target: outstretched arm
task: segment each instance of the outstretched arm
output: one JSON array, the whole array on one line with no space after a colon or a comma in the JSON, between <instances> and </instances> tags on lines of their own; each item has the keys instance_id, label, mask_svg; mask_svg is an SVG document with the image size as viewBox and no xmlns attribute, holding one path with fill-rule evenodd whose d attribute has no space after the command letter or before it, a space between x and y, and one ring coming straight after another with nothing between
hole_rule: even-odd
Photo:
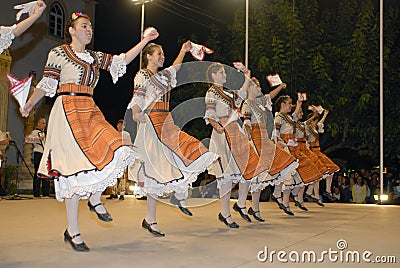
<instances>
[{"instance_id":1,"label":"outstretched arm","mask_svg":"<svg viewBox=\"0 0 400 268\"><path fill-rule=\"evenodd\" d=\"M183 44L181 49L177 57L174 61L172 65L176 70L177 71L179 70L183 61L184 57L187 52L191 50L192 47L190 39L189 41L187 41Z\"/></svg>"},{"instance_id":2,"label":"outstretched arm","mask_svg":"<svg viewBox=\"0 0 400 268\"><path fill-rule=\"evenodd\" d=\"M269 92L269 94L271 98L272 99L276 97L282 89L285 89L287 85L285 84L287 83L283 83L281 84L276 88L273 90Z\"/></svg>"},{"instance_id":3,"label":"outstretched arm","mask_svg":"<svg viewBox=\"0 0 400 268\"><path fill-rule=\"evenodd\" d=\"M323 124L326 118L329 113L329 111L328 110L324 110L324 114L320 121L317 123L322 124Z\"/></svg>"},{"instance_id":4,"label":"outstretched arm","mask_svg":"<svg viewBox=\"0 0 400 268\"><path fill-rule=\"evenodd\" d=\"M155 39L159 36L159 33L157 31L153 31L152 33L145 37L135 46L128 51L125 55L125 60L126 64L129 64L141 51L146 45L149 42Z\"/></svg>"},{"instance_id":5,"label":"outstretched arm","mask_svg":"<svg viewBox=\"0 0 400 268\"><path fill-rule=\"evenodd\" d=\"M43 90L39 88L36 88L31 96L23 108L20 108L21 115L24 117L28 117L30 112L34 106L41 98L45 96L46 92Z\"/></svg>"},{"instance_id":6,"label":"outstretched arm","mask_svg":"<svg viewBox=\"0 0 400 268\"><path fill-rule=\"evenodd\" d=\"M19 36L29 28L41 15L45 9L46 7L46 5L43 0L38 0L34 10L33 14L27 18L17 24L17 27L13 30L13 34L16 36Z\"/></svg>"}]
</instances>

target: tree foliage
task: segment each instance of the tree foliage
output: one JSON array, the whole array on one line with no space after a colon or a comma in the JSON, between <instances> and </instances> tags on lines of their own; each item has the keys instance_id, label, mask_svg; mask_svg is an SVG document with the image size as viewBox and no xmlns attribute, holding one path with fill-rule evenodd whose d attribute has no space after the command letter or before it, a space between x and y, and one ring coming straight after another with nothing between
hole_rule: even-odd
<instances>
[{"instance_id":1,"label":"tree foliage","mask_svg":"<svg viewBox=\"0 0 400 268\"><path fill-rule=\"evenodd\" d=\"M263 78L269 73L279 73L281 77L289 86L285 93L294 97L297 91L306 91L310 98L309 103L320 104L331 111L325 125L333 140L326 152L333 152L345 149L357 151L361 155L366 156L374 163L379 163L379 83L380 79L379 64L379 7L374 0L359 0L355 1L341 0L333 7L320 8L318 0L259 0L250 2L249 37L249 66L254 76L258 77L264 88L266 84ZM384 114L385 164L394 166L399 164L400 154L400 143L398 138L400 126L397 122L398 110L396 102L399 98L399 70L400 66L399 9L392 6L385 6L384 92L385 108ZM244 59L244 10L239 10L236 14L234 22L230 29L232 36L224 42L231 44L231 56L235 56L235 61Z\"/></svg>"}]
</instances>

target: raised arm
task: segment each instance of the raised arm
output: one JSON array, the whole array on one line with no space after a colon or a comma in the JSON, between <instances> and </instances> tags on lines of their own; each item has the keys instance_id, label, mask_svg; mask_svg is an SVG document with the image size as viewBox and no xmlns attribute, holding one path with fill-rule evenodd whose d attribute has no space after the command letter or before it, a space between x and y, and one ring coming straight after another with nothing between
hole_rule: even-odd
<instances>
[{"instance_id":1,"label":"raised arm","mask_svg":"<svg viewBox=\"0 0 400 268\"><path fill-rule=\"evenodd\" d=\"M19 36L29 28L41 15L45 9L46 8L46 4L42 0L38 0L34 10L33 14L27 18L17 24L17 27L13 30L13 34L16 36Z\"/></svg>"},{"instance_id":2,"label":"raised arm","mask_svg":"<svg viewBox=\"0 0 400 268\"><path fill-rule=\"evenodd\" d=\"M156 30L152 32L152 33L145 37L136 45L127 52L126 52L125 56L125 60L126 64L129 64L141 51L146 45L149 42L155 39L159 36L159 34Z\"/></svg>"},{"instance_id":3,"label":"raised arm","mask_svg":"<svg viewBox=\"0 0 400 268\"><path fill-rule=\"evenodd\" d=\"M192 47L190 39L183 44L181 49L178 55L174 61L172 65L176 70L177 71L179 70L183 61L184 57L187 52L191 50Z\"/></svg>"},{"instance_id":4,"label":"raised arm","mask_svg":"<svg viewBox=\"0 0 400 268\"><path fill-rule=\"evenodd\" d=\"M273 90L269 92L269 94L271 98L272 99L276 97L282 89L285 89L287 85L285 84L287 83L283 83L281 84L276 88Z\"/></svg>"},{"instance_id":5,"label":"raised arm","mask_svg":"<svg viewBox=\"0 0 400 268\"><path fill-rule=\"evenodd\" d=\"M324 112L323 116L319 122L317 123L319 124L323 124L326 118L329 113L329 111L328 110L324 110Z\"/></svg>"}]
</instances>

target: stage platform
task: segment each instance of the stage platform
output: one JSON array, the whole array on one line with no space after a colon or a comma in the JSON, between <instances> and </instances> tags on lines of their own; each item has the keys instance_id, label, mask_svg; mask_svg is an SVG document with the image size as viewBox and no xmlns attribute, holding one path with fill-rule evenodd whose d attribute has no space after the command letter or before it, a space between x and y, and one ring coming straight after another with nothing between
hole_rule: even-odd
<instances>
[{"instance_id":1,"label":"stage platform","mask_svg":"<svg viewBox=\"0 0 400 268\"><path fill-rule=\"evenodd\" d=\"M10 200L0 199L0 267L119 267L249 267L398 267L398 264L380 263L376 261L400 262L400 206L390 206L343 204L333 203L321 208L314 203L305 203L310 211L306 212L300 210L291 203L292 210L296 215L292 217L285 215L273 202L261 203L262 214L267 220L263 223L254 222L248 223L232 210L233 219L240 225L240 229L230 229L217 219L220 206L219 200L211 201L205 205L192 207L193 217L184 216L176 207L160 202L157 207L158 221L161 231L166 232L166 237L160 238L152 236L148 231L141 228L141 222L146 212L146 202L127 195L125 201L107 200L103 197L107 208L114 218L112 224L99 221L94 213L89 212L86 202L81 200L79 214L80 227L84 240L92 251L84 253L76 252L69 245L63 242L63 233L66 227L65 204L52 199ZM197 200L190 200L193 205Z\"/></svg>"}]
</instances>

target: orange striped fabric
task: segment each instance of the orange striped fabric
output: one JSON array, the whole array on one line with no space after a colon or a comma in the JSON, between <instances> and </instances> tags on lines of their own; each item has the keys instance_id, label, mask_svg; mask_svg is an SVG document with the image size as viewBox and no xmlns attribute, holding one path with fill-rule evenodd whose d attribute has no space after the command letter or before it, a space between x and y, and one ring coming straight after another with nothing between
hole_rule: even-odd
<instances>
[{"instance_id":1,"label":"orange striped fabric","mask_svg":"<svg viewBox=\"0 0 400 268\"><path fill-rule=\"evenodd\" d=\"M299 146L298 146L300 151L306 155L318 169L321 174L324 174L329 172L329 168L324 165L320 160L318 156L309 149L308 149L306 145L306 141L304 139L304 142L298 142Z\"/></svg>"},{"instance_id":2,"label":"orange striped fabric","mask_svg":"<svg viewBox=\"0 0 400 268\"><path fill-rule=\"evenodd\" d=\"M340 170L339 166L334 163L330 158L323 153L322 153L320 149L319 140L317 140L313 142L310 142L310 150L317 155L319 159L325 166L329 168L329 174L332 174Z\"/></svg>"},{"instance_id":3,"label":"orange striped fabric","mask_svg":"<svg viewBox=\"0 0 400 268\"><path fill-rule=\"evenodd\" d=\"M289 146L288 148L293 156L298 159L299 163L298 169L297 170L301 178L305 184L307 184L322 178L322 174L319 170L317 166L301 151L300 146L293 147ZM289 139L294 139L296 135L292 134L280 134L280 137L286 141L284 142L288 142ZM304 144L305 146L305 143L298 143L300 144Z\"/></svg>"},{"instance_id":4,"label":"orange striped fabric","mask_svg":"<svg viewBox=\"0 0 400 268\"><path fill-rule=\"evenodd\" d=\"M239 125L235 122L228 124L224 129L228 144L234 159L243 176L247 180L249 180L263 172L268 170L271 164L271 161L261 161L257 153L248 141L244 135L239 129ZM224 125L228 119L226 118L221 118L221 123Z\"/></svg>"},{"instance_id":5,"label":"orange striped fabric","mask_svg":"<svg viewBox=\"0 0 400 268\"><path fill-rule=\"evenodd\" d=\"M122 146L122 135L106 121L103 115L91 97L81 96L74 96L62 95L62 101L66 117L72 131L75 139L83 152L88 159L98 170L102 170L105 166L111 162L114 156L114 151ZM76 92L93 94L93 88L74 84L63 84L57 92Z\"/></svg>"},{"instance_id":6,"label":"orange striped fabric","mask_svg":"<svg viewBox=\"0 0 400 268\"><path fill-rule=\"evenodd\" d=\"M160 141L175 153L175 154L179 156L185 165L188 166L202 155L208 152L208 150L200 141L184 132L179 127L175 125L173 118L169 112L158 112L150 110L149 116L152 124L155 130ZM151 109L155 110L157 106L157 108L165 107L165 103L164 104L160 103L159 105L154 105Z\"/></svg>"},{"instance_id":7,"label":"orange striped fabric","mask_svg":"<svg viewBox=\"0 0 400 268\"><path fill-rule=\"evenodd\" d=\"M269 174L273 175L277 174L283 170L293 162L296 160L293 156L280 148L273 143L268 137L266 126L263 124L251 124L251 135L252 139L257 151L260 158L260 162L265 162L269 167Z\"/></svg>"}]
</instances>

